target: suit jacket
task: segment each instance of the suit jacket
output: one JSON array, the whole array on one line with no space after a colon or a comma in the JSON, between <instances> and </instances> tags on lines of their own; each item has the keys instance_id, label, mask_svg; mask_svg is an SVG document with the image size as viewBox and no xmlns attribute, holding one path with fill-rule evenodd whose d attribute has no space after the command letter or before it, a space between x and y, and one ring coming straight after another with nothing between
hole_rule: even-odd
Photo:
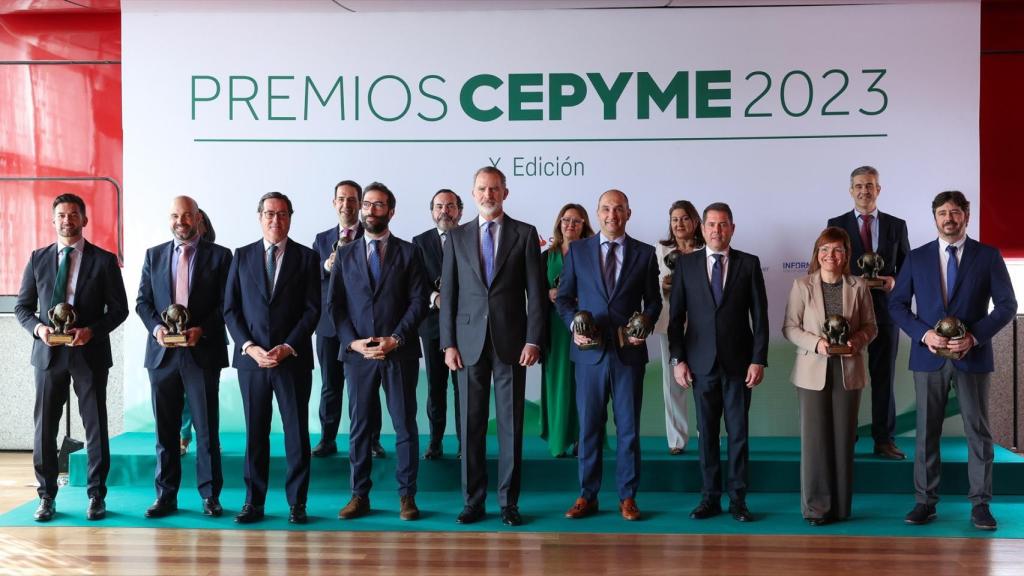
<instances>
[{"instance_id":1,"label":"suit jacket","mask_svg":"<svg viewBox=\"0 0 1024 576\"><path fill-rule=\"evenodd\" d=\"M430 295L436 290L434 281L441 277L442 272L443 250L439 235L436 228L432 228L414 237L412 241L419 251L424 277L423 290L427 305L427 311L423 321L420 325L419 334L425 340L439 340L439 309L431 306Z\"/></svg>"},{"instance_id":2,"label":"suit jacket","mask_svg":"<svg viewBox=\"0 0 1024 576\"><path fill-rule=\"evenodd\" d=\"M680 257L676 262L670 298L670 318L668 330L672 357L687 363L696 375L710 375L719 364L730 378L745 378L750 363L767 366L768 336L768 323L766 291L758 257L730 248L722 302L716 307L712 294L707 269L707 248Z\"/></svg>"},{"instance_id":3,"label":"suit jacket","mask_svg":"<svg viewBox=\"0 0 1024 576\"><path fill-rule=\"evenodd\" d=\"M188 349L197 365L205 369L218 369L228 366L227 341L223 312L224 291L231 260L231 253L227 248L201 239L197 244L193 262L188 301L190 319L188 327L202 327L202 335L196 345ZM172 276L172 263L175 257L173 240L147 249L135 309L147 329L148 334L144 364L146 368L158 368L163 361L167 349L159 344L153 333L157 326L164 325L160 315L173 301L174 280Z\"/></svg>"},{"instance_id":4,"label":"suit jacket","mask_svg":"<svg viewBox=\"0 0 1024 576\"><path fill-rule=\"evenodd\" d=\"M321 297L319 287L318 262L316 252L288 238L276 285L272 294L268 294L265 277L265 254L262 239L249 245L237 249L229 269L224 298L224 318L234 343L233 366L238 369L260 369L250 356L242 354L241 346L249 340L267 350L281 344L288 344L297 354L283 360L279 367L290 367L294 370L313 370L313 359L311 337L320 316Z\"/></svg>"},{"instance_id":5,"label":"suit jacket","mask_svg":"<svg viewBox=\"0 0 1024 576\"><path fill-rule=\"evenodd\" d=\"M628 365L645 365L648 360L647 346L618 347L616 331L619 327L624 326L633 312L641 312L653 327L660 313L662 305L658 279L659 270L654 247L628 236L625 237L621 269L613 291L609 292L603 279L601 264L601 235L571 242L563 267L556 303L559 315L570 330L574 315L582 309L591 312L601 332L602 347L581 351L577 345L570 345L570 359L577 364L597 364L609 353L617 354L620 361Z\"/></svg>"},{"instance_id":6,"label":"suit jacket","mask_svg":"<svg viewBox=\"0 0 1024 576\"><path fill-rule=\"evenodd\" d=\"M81 354L92 370L109 369L112 365L109 334L126 319L129 311L123 280L115 255L86 241L83 248L75 290L74 306L77 316L75 327L92 329L92 339L84 347L49 347L36 336L35 329L41 323L51 325L47 314L56 279L58 250L56 243L34 251L26 266L15 307L15 313L20 323L34 338L30 364L37 368L46 370L58 355Z\"/></svg>"},{"instance_id":7,"label":"suit jacket","mask_svg":"<svg viewBox=\"0 0 1024 576\"><path fill-rule=\"evenodd\" d=\"M348 349L354 340L380 336L399 335L404 343L389 354L388 358L417 358L421 356L417 335L418 327L426 312L426 299L423 294L424 279L418 250L413 244L391 235L388 240L381 264L380 278L375 287L371 282L367 259L365 238L351 243L341 248L332 268L329 291L328 308L340 341L339 360L343 360L346 354L358 354Z\"/></svg>"},{"instance_id":8,"label":"suit jacket","mask_svg":"<svg viewBox=\"0 0 1024 576\"><path fill-rule=\"evenodd\" d=\"M316 329L316 334L320 337L336 337L335 328L327 309L330 272L324 268L325 261L332 255L334 244L339 240L339 226L335 225L330 228L316 235L313 246L314 251L318 254L319 260L318 272L320 281L321 299L321 314ZM361 225L357 225L354 240L363 237L363 229Z\"/></svg>"},{"instance_id":9,"label":"suit jacket","mask_svg":"<svg viewBox=\"0 0 1024 576\"><path fill-rule=\"evenodd\" d=\"M820 271L795 279L790 292L782 331L785 337L797 347L791 380L797 387L813 390L824 390L829 356L816 353L818 342L823 336L823 326L826 316ZM869 288L862 279L847 275L842 278L842 314L850 323L850 343L859 351L852 357L842 357L843 385L846 390L856 390L864 388L866 381L864 354L867 344L874 339L878 332Z\"/></svg>"},{"instance_id":10,"label":"suit jacket","mask_svg":"<svg viewBox=\"0 0 1024 576\"><path fill-rule=\"evenodd\" d=\"M964 246L954 287L947 305L943 302L938 239L912 250L899 274L889 300L890 312L895 322L911 339L910 369L914 371L935 371L941 368L946 359L932 353L922 341L923 335L945 316L952 316L961 320L977 342L962 359L953 361L959 371L971 373L986 373L994 370L991 340L1016 314L1017 304L1006 265L997 249L967 238ZM916 299L916 312L911 310L911 298ZM995 307L989 312L990 299Z\"/></svg>"},{"instance_id":11,"label":"suit jacket","mask_svg":"<svg viewBox=\"0 0 1024 576\"><path fill-rule=\"evenodd\" d=\"M881 255L885 263L880 274L886 276L897 276L910 249L906 221L883 212L878 211L878 241L874 251ZM857 261L866 251L860 236L859 225L855 211L850 211L828 220L828 226L835 226L845 229L850 237L852 252L850 263L852 274L860 276L864 271L858 266ZM889 295L883 290L871 290L877 324L881 326L889 326L894 323L888 312Z\"/></svg>"},{"instance_id":12,"label":"suit jacket","mask_svg":"<svg viewBox=\"0 0 1024 576\"><path fill-rule=\"evenodd\" d=\"M490 288L486 284L480 249L479 222L477 218L452 230L444 246L442 270L441 303L439 331L442 348L457 347L465 365L474 365L479 361L488 332L498 357L506 364L516 364L526 343L541 345L545 326L543 300L546 296L545 284L541 274L538 235L533 226L513 219L506 214L503 219L494 265L494 278Z\"/></svg>"}]
</instances>

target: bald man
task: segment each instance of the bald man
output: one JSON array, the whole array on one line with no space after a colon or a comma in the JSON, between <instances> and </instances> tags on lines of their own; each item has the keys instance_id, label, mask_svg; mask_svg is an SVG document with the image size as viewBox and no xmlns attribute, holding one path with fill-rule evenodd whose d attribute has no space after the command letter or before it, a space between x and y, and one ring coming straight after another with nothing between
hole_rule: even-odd
<instances>
[{"instance_id":1,"label":"bald man","mask_svg":"<svg viewBox=\"0 0 1024 576\"><path fill-rule=\"evenodd\" d=\"M145 512L146 518L159 518L177 511L177 495L181 479L181 457L178 443L182 410L186 395L195 429L197 487L203 502L203 514L219 517L222 513L219 497L223 483L220 454L218 393L220 372L228 363L223 305L226 280L232 257L228 248L200 239L201 214L195 200L185 195L173 199L168 214L172 240L147 250L137 299L136 312L148 330L145 366L149 373L157 439L156 502ZM184 344L172 344L165 340L171 328L161 317L171 304L184 305L188 311Z\"/></svg>"}]
</instances>

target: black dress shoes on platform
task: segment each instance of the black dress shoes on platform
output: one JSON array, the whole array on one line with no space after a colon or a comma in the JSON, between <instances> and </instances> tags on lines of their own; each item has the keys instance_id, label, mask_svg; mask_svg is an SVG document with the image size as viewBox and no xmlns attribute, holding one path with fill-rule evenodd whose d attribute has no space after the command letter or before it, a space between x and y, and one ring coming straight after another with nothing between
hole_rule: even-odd
<instances>
[{"instance_id":1,"label":"black dress shoes on platform","mask_svg":"<svg viewBox=\"0 0 1024 576\"><path fill-rule=\"evenodd\" d=\"M264 515L264 510L263 506L257 507L251 504L246 503L235 518L235 522L241 524L247 524L257 522L263 519Z\"/></svg>"},{"instance_id":2,"label":"black dress shoes on platform","mask_svg":"<svg viewBox=\"0 0 1024 576\"><path fill-rule=\"evenodd\" d=\"M328 442L321 440L312 450L311 452L314 457L326 457L338 452L336 442L332 441Z\"/></svg>"},{"instance_id":3,"label":"black dress shoes on platform","mask_svg":"<svg viewBox=\"0 0 1024 576\"><path fill-rule=\"evenodd\" d=\"M100 520L104 518L106 514L105 500L100 497L90 498L89 505L86 512L86 518L91 521Z\"/></svg>"},{"instance_id":4,"label":"black dress shoes on platform","mask_svg":"<svg viewBox=\"0 0 1024 576\"><path fill-rule=\"evenodd\" d=\"M485 515L485 510L481 507L465 506L461 513L457 517L456 522L459 524L471 524L479 521L483 519Z\"/></svg>"},{"instance_id":5,"label":"black dress shoes on platform","mask_svg":"<svg viewBox=\"0 0 1024 576\"><path fill-rule=\"evenodd\" d=\"M921 525L929 523L936 519L937 515L935 507L936 506L918 503L905 517L905 523L913 525Z\"/></svg>"},{"instance_id":6,"label":"black dress shoes on platform","mask_svg":"<svg viewBox=\"0 0 1024 576\"><path fill-rule=\"evenodd\" d=\"M741 502L732 502L729 507L729 512L733 518L735 520L739 522L752 522L755 518L744 502L740 501Z\"/></svg>"},{"instance_id":7,"label":"black dress shoes on platform","mask_svg":"<svg viewBox=\"0 0 1024 576\"><path fill-rule=\"evenodd\" d=\"M34 514L35 521L40 522L47 522L53 519L56 513L55 499L46 497L41 498L38 507Z\"/></svg>"},{"instance_id":8,"label":"black dress shoes on platform","mask_svg":"<svg viewBox=\"0 0 1024 576\"><path fill-rule=\"evenodd\" d=\"M299 504L297 505L291 506L288 519L288 522L292 524L307 524L308 518L305 504Z\"/></svg>"},{"instance_id":9,"label":"black dress shoes on platform","mask_svg":"<svg viewBox=\"0 0 1024 576\"><path fill-rule=\"evenodd\" d=\"M443 450L442 446L438 443L438 444L431 443L428 447L424 454L423 458L426 460L437 460L443 458Z\"/></svg>"},{"instance_id":10,"label":"black dress shoes on platform","mask_svg":"<svg viewBox=\"0 0 1024 576\"><path fill-rule=\"evenodd\" d=\"M501 508L501 520L504 525L511 526L518 526L522 524L522 519L518 507L515 505L509 505Z\"/></svg>"},{"instance_id":11,"label":"black dress shoes on platform","mask_svg":"<svg viewBox=\"0 0 1024 576\"><path fill-rule=\"evenodd\" d=\"M718 515L722 513L722 509L720 504L716 502L712 502L708 500L703 500L690 512L690 518L692 519L701 520L710 518Z\"/></svg>"},{"instance_id":12,"label":"black dress shoes on platform","mask_svg":"<svg viewBox=\"0 0 1024 576\"><path fill-rule=\"evenodd\" d=\"M223 514L223 509L217 497L203 498L203 514L212 517L219 517Z\"/></svg>"},{"instance_id":13,"label":"black dress shoes on platform","mask_svg":"<svg viewBox=\"0 0 1024 576\"><path fill-rule=\"evenodd\" d=\"M177 499L158 499L145 511L145 518L160 518L165 517L177 511L178 508Z\"/></svg>"},{"instance_id":14,"label":"black dress shoes on platform","mask_svg":"<svg viewBox=\"0 0 1024 576\"><path fill-rule=\"evenodd\" d=\"M983 530L993 531L997 529L997 521L991 513L988 504L977 504L972 507L971 518L972 524L976 529Z\"/></svg>"},{"instance_id":15,"label":"black dress shoes on platform","mask_svg":"<svg viewBox=\"0 0 1024 576\"><path fill-rule=\"evenodd\" d=\"M386 452L381 443L379 437L373 439L371 443L371 455L375 458L381 459L386 457Z\"/></svg>"}]
</instances>

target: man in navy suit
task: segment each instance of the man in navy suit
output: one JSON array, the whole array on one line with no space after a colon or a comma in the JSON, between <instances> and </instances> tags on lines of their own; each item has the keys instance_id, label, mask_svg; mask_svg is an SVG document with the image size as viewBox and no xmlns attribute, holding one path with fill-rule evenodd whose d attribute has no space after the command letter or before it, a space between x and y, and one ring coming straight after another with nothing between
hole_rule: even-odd
<instances>
[{"instance_id":1,"label":"man in navy suit","mask_svg":"<svg viewBox=\"0 0 1024 576\"><path fill-rule=\"evenodd\" d=\"M318 253L321 296L321 316L316 329L316 347L322 382L319 412L321 427L321 438L312 451L312 456L325 457L337 452L336 437L341 419L345 373L343 363L339 358L339 339L327 309L329 280L337 249L363 236L363 228L359 225L358 216L363 191L359 184L351 180L344 180L335 185L332 203L338 217L338 224L316 235L312 248ZM383 458L386 454L380 443L381 411L379 399L371 405L371 449L375 457Z\"/></svg>"},{"instance_id":2,"label":"man in navy suit","mask_svg":"<svg viewBox=\"0 0 1024 576\"><path fill-rule=\"evenodd\" d=\"M895 283L895 279L910 248L906 222L901 219L878 210L877 201L881 188L877 169L870 166L861 166L851 172L849 193L854 201L854 210L830 219L827 224L845 229L851 240L852 253L850 263L853 273L857 275L863 274L858 261L865 252L876 252L885 262L878 276L884 285L871 291L875 314L878 325L878 335L868 346L868 365L871 387L872 423L871 428L874 441L874 454L886 459L903 460L906 456L897 446L894 439L896 419L894 389L893 385L900 330L893 322L888 310L889 295Z\"/></svg>"},{"instance_id":3,"label":"man in navy suit","mask_svg":"<svg viewBox=\"0 0 1024 576\"><path fill-rule=\"evenodd\" d=\"M575 503L564 515L568 518L582 518L597 512L603 460L603 433L606 421L608 399L612 398L617 438L617 459L616 476L620 513L625 520L637 520L641 516L635 499L639 481L640 464L639 427L644 376L648 355L645 339L630 336L624 346L619 344L617 330L626 325L633 313L641 312L649 331L654 326L662 307L658 278L659 270L654 247L626 235L625 226L631 215L627 196L619 190L610 190L600 195L597 213L601 228L601 234L571 244L561 276L556 303L559 314L571 331L576 312L587 311L592 314L600 334L601 346L583 351L579 346L592 344L591 338L577 333L569 355L575 367L580 435L578 455L581 492Z\"/></svg>"},{"instance_id":4,"label":"man in navy suit","mask_svg":"<svg viewBox=\"0 0 1024 576\"><path fill-rule=\"evenodd\" d=\"M677 259L671 291L669 332L671 361L676 382L685 388L693 386L698 419L700 459L702 474L702 500L689 516L695 519L705 519L721 513L722 482L719 434L723 412L728 434L728 477L727 490L731 500L729 511L735 520L745 522L754 520L745 500L748 484L748 414L752 391L762 380L767 361L768 341L767 301L763 276L758 257L730 248L735 226L731 209L726 203L713 203L703 210L703 231L706 247Z\"/></svg>"},{"instance_id":5,"label":"man in navy suit","mask_svg":"<svg viewBox=\"0 0 1024 576\"><path fill-rule=\"evenodd\" d=\"M374 182L365 189L361 206L361 217L365 233L362 239L340 249L331 273L328 308L341 342L341 356L348 368L348 388L351 424L349 454L352 498L339 513L341 519L353 519L369 513L372 461L370 450L372 427L372 407L382 385L396 435L396 478L399 488L401 520L414 520L420 516L415 500L418 465L418 443L416 387L418 377L420 352L416 337L418 327L426 312L424 279L418 251L414 245L391 234L388 226L395 213L396 197L385 185Z\"/></svg>"},{"instance_id":6,"label":"man in navy suit","mask_svg":"<svg viewBox=\"0 0 1024 576\"><path fill-rule=\"evenodd\" d=\"M420 251L426 280L424 289L428 304L428 312L419 330L428 382L427 415L430 428L429 444L423 458L430 460L439 459L444 455L442 442L446 426L448 383L451 379L454 395L454 404L456 435L461 440L459 416L459 398L456 372L449 370L444 361L444 354L441 350L439 328L440 288L436 285L440 282L443 254L443 247L452 229L459 225L463 208L462 199L454 192L448 189L441 189L431 198L431 216L435 226L413 238L413 243ZM461 444L457 454L461 458Z\"/></svg>"},{"instance_id":7,"label":"man in navy suit","mask_svg":"<svg viewBox=\"0 0 1024 576\"><path fill-rule=\"evenodd\" d=\"M247 430L245 464L246 501L235 520L239 523L251 523L263 519L269 471L269 438L272 416L272 400L276 398L284 430L287 471L285 485L290 510L289 522L299 524L307 522L306 502L309 480L310 445L308 426L308 410L313 364L311 337L319 318L321 302L316 252L287 238L293 210L290 198L279 192L270 192L261 197L257 208L264 238L254 243L237 249L229 270L224 302L224 316L234 344L233 365L238 372Z\"/></svg>"},{"instance_id":8,"label":"man in navy suit","mask_svg":"<svg viewBox=\"0 0 1024 576\"><path fill-rule=\"evenodd\" d=\"M935 519L941 468L939 446L948 395L951 387L956 391L968 445L969 499L973 505L971 519L976 529L993 530L998 526L989 508L992 492L993 443L988 422L989 386L994 367L991 340L1017 313L1017 304L1006 265L997 249L967 237L966 230L970 214L970 204L960 191L947 191L937 195L931 205L939 238L910 252L890 297L890 313L897 324L911 339L910 369L914 372L917 409L917 429L914 469L916 505L904 520L909 524L925 524ZM933 326L945 317L956 317L967 328L963 337L947 338L937 333ZM956 357L950 360L937 354L945 348ZM912 298L916 303L916 311L911 309Z\"/></svg>"},{"instance_id":9,"label":"man in navy suit","mask_svg":"<svg viewBox=\"0 0 1024 576\"><path fill-rule=\"evenodd\" d=\"M33 517L40 522L52 520L56 512L55 500L58 489L58 455L56 440L64 404L69 401L69 388L73 383L85 429L88 460L87 489L89 500L86 516L90 521L105 517L106 480L110 463L106 400L106 385L112 361L109 334L127 318L128 308L123 281L116 256L86 241L82 232L88 221L84 200L73 194L62 194L52 204L53 221L58 241L33 252L25 269L15 308L19 323L34 337L31 362L35 370L34 444L33 463L41 502ZM47 312L60 303L72 304L77 316L70 333L74 340L68 345L50 344L47 338L54 330Z\"/></svg>"},{"instance_id":10,"label":"man in navy suit","mask_svg":"<svg viewBox=\"0 0 1024 576\"><path fill-rule=\"evenodd\" d=\"M145 515L151 519L166 516L177 510L177 496L181 479L181 456L179 441L183 403L186 396L196 436L196 467L197 487L203 502L203 514L219 517L223 510L218 498L223 485L219 438L219 380L221 369L228 366L227 341L223 313L224 290L232 255L227 248L200 239L199 229L203 218L195 201L186 195L173 198L169 215L173 240L147 249L135 310L148 330L145 365L149 373L157 439L156 500ZM188 340L182 345L168 345L164 339L170 329L161 316L172 303L184 306L188 311L187 327L184 333Z\"/></svg>"}]
</instances>

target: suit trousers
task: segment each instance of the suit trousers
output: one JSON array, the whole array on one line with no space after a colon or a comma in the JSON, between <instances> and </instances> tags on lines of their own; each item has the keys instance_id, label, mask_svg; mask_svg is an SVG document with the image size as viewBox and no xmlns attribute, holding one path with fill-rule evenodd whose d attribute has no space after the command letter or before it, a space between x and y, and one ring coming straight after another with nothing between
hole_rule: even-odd
<instances>
[{"instance_id":1,"label":"suit trousers","mask_svg":"<svg viewBox=\"0 0 1024 576\"><path fill-rule=\"evenodd\" d=\"M894 390L894 378L899 339L899 328L894 325L879 325L877 337L868 345L868 370L870 379L872 415L871 431L875 442L880 443L888 442L894 439L896 416Z\"/></svg>"},{"instance_id":2,"label":"suit trousers","mask_svg":"<svg viewBox=\"0 0 1024 576\"><path fill-rule=\"evenodd\" d=\"M969 500L974 504L989 503L992 495L992 465L994 457L994 449L988 421L988 404L991 373L967 373L956 369L951 361L946 361L940 370L931 372L914 372L917 407L917 426L914 471L915 496L918 503L933 505L939 500L938 493L941 470L940 439L950 387L956 391L968 445L968 458Z\"/></svg>"},{"instance_id":3,"label":"suit trousers","mask_svg":"<svg viewBox=\"0 0 1024 576\"><path fill-rule=\"evenodd\" d=\"M488 334L480 358L476 364L464 366L458 373L458 379L463 457L461 461L462 486L466 505L483 509L486 498L487 482L486 444L492 377L493 382L499 451L498 474L498 500L501 507L517 505L521 484L522 441L525 394L526 368L517 364L504 364L498 356Z\"/></svg>"},{"instance_id":4,"label":"suit trousers","mask_svg":"<svg viewBox=\"0 0 1024 576\"><path fill-rule=\"evenodd\" d=\"M58 451L56 440L65 403L69 401L70 388L73 384L79 407L79 412L85 429L88 464L87 479L87 493L89 497L104 498L107 492L106 481L110 466L109 439L107 421L106 390L109 369L95 370L88 366L80 350L66 349L55 354L51 366L46 369L35 368L34 444L33 463L40 497L56 498L58 490Z\"/></svg>"},{"instance_id":5,"label":"suit trousers","mask_svg":"<svg viewBox=\"0 0 1024 576\"><path fill-rule=\"evenodd\" d=\"M800 474L801 484L801 510L804 518L843 520L850 516L852 505L855 436L861 390L846 390L842 385L828 378L824 389L819 391L797 388L800 410L801 456Z\"/></svg>"},{"instance_id":6,"label":"suit trousers","mask_svg":"<svg viewBox=\"0 0 1024 576\"><path fill-rule=\"evenodd\" d=\"M461 429L459 401L459 391L457 381L457 373L449 370L444 361L444 352L440 350L440 338L422 338L423 355L428 381L427 413L430 429L430 444L440 446L444 435L447 421L447 399L449 378L451 379L454 396L454 401L456 436L461 441Z\"/></svg>"},{"instance_id":7,"label":"suit trousers","mask_svg":"<svg viewBox=\"0 0 1024 576\"><path fill-rule=\"evenodd\" d=\"M179 443L182 427L183 409L186 405L196 432L196 475L198 491L202 498L219 497L223 484L219 438L219 383L220 369L205 369L196 364L191 351L185 348L168 348L164 353L164 359L160 367L148 370L151 384L151 398L156 427L157 442L156 446L157 464L155 478L157 497L162 500L172 500L177 497L182 475Z\"/></svg>"},{"instance_id":8,"label":"suit trousers","mask_svg":"<svg viewBox=\"0 0 1024 576\"><path fill-rule=\"evenodd\" d=\"M246 449L244 467L244 478L247 490L246 503L256 506L264 506L268 485L270 452L269 439L272 419L273 399L276 398L283 426L287 466L285 485L289 506L305 505L310 477L310 443L308 425L308 405L311 389L311 371L303 369L294 369L287 364L295 359L285 359L285 366L263 369L244 369L238 370L246 427Z\"/></svg>"},{"instance_id":9,"label":"suit trousers","mask_svg":"<svg viewBox=\"0 0 1024 576\"><path fill-rule=\"evenodd\" d=\"M659 338L663 366L662 370L663 396L665 408L666 437L669 449L685 449L689 439L689 426L687 416L687 390L678 385L675 380L672 366L668 363L671 357L668 338L667 334L661 334Z\"/></svg>"},{"instance_id":10,"label":"suit trousers","mask_svg":"<svg viewBox=\"0 0 1024 576\"><path fill-rule=\"evenodd\" d=\"M342 410L345 375L344 363L338 360L340 348L340 340L336 337L324 337L317 335L316 343L317 349L317 356L321 372L321 394L319 410L319 417L321 425L321 442L335 442L340 424ZM382 413L379 397L371 407L371 420L372 440L379 441L382 423Z\"/></svg>"},{"instance_id":11,"label":"suit trousers","mask_svg":"<svg viewBox=\"0 0 1024 576\"><path fill-rule=\"evenodd\" d=\"M748 414L751 398L751 390L747 388L743 378L732 378L716 365L711 374L694 376L694 392L699 435L698 442L702 475L702 494L704 499L714 502L719 501L722 493L722 482L720 444L720 426L723 414L728 435L728 479L726 489L733 502L743 502L747 491L749 450L748 441Z\"/></svg>"},{"instance_id":12,"label":"suit trousers","mask_svg":"<svg viewBox=\"0 0 1024 576\"><path fill-rule=\"evenodd\" d=\"M604 433L607 416L607 405L610 397L612 402L617 436L616 475L618 497L620 501L629 498L635 498L639 483L641 456L639 442L639 426L645 365L624 365L614 351L608 351L598 364L575 364L576 391L577 405L580 427L580 439L578 448L579 473L581 488L581 496L589 501L596 498L601 488Z\"/></svg>"},{"instance_id":13,"label":"suit trousers","mask_svg":"<svg viewBox=\"0 0 1024 576\"><path fill-rule=\"evenodd\" d=\"M418 433L416 418L417 409L416 388L419 364L416 358L369 360L351 354L347 362L348 374L349 416L351 424L349 446L351 493L355 495L367 497L372 486L371 474L372 470L371 440L374 429L372 412L374 404L379 406L379 391L383 386L389 412L394 426L396 437L395 451L397 460L396 477L400 496L415 495L419 456Z\"/></svg>"}]
</instances>

